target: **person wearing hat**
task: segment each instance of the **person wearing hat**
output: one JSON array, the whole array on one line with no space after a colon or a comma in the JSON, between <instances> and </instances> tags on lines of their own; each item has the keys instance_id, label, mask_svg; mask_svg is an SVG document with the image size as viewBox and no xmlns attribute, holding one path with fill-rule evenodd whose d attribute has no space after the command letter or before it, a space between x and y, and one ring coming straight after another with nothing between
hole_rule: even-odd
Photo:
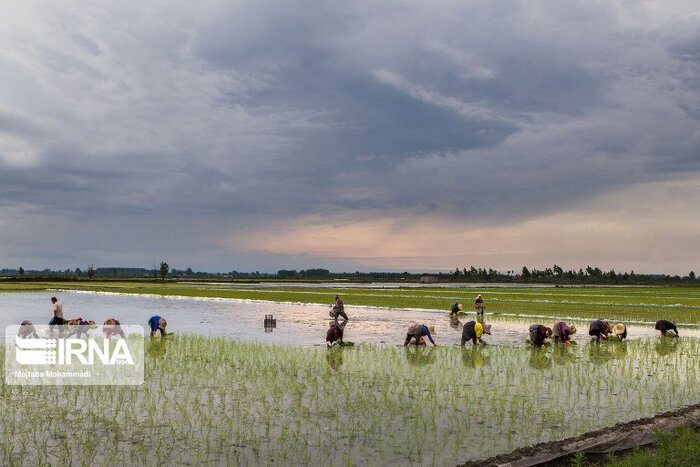
<instances>
[{"instance_id":1,"label":"person wearing hat","mask_svg":"<svg viewBox=\"0 0 700 467\"><path fill-rule=\"evenodd\" d=\"M545 345L545 340L552 336L552 329L543 325L539 324L534 324L529 327L530 342L533 347L540 347Z\"/></svg>"},{"instance_id":2,"label":"person wearing hat","mask_svg":"<svg viewBox=\"0 0 700 467\"><path fill-rule=\"evenodd\" d=\"M422 337L427 337L434 347L438 347L430 333L435 333L435 325L427 326L423 324L413 324L408 328L405 341L404 346L406 346L410 343L412 339L415 339L415 345L418 346Z\"/></svg>"},{"instance_id":3,"label":"person wearing hat","mask_svg":"<svg viewBox=\"0 0 700 467\"><path fill-rule=\"evenodd\" d=\"M667 336L678 337L678 331L675 323L671 321L665 320L658 320L655 325L655 329L660 331L662 336ZM669 333L671 334L666 334Z\"/></svg>"},{"instance_id":4,"label":"person wearing hat","mask_svg":"<svg viewBox=\"0 0 700 467\"><path fill-rule=\"evenodd\" d=\"M589 335L593 337L595 341L600 341L600 339L608 339L608 335L611 331L611 327L607 321L599 320L595 320L590 323L589 328Z\"/></svg>"},{"instance_id":5,"label":"person wearing hat","mask_svg":"<svg viewBox=\"0 0 700 467\"><path fill-rule=\"evenodd\" d=\"M481 295L479 294L478 294L475 301L475 305L477 317L478 322L483 324L484 322L484 310L485 308L483 300Z\"/></svg>"},{"instance_id":6,"label":"person wearing hat","mask_svg":"<svg viewBox=\"0 0 700 467\"><path fill-rule=\"evenodd\" d=\"M618 322L612 328L612 334L619 338L622 342L627 336L627 330L625 324Z\"/></svg>"},{"instance_id":7,"label":"person wearing hat","mask_svg":"<svg viewBox=\"0 0 700 467\"><path fill-rule=\"evenodd\" d=\"M482 323L477 322L473 320L466 323L463 328L461 342L461 346L464 346L467 341L470 340L472 341L473 345L477 346L477 342L482 345L486 344L481 338L483 334L491 334L491 325L482 325Z\"/></svg>"},{"instance_id":8,"label":"person wearing hat","mask_svg":"<svg viewBox=\"0 0 700 467\"><path fill-rule=\"evenodd\" d=\"M335 303L332 307L330 313L330 317L336 320L341 316L347 321L348 317L344 310L344 304L339 295L337 293L335 296Z\"/></svg>"},{"instance_id":9,"label":"person wearing hat","mask_svg":"<svg viewBox=\"0 0 700 467\"><path fill-rule=\"evenodd\" d=\"M562 342L569 346L571 345L571 335L575 334L577 330L574 324L568 326L565 322L561 321L554 324L552 328L552 337L555 342Z\"/></svg>"},{"instance_id":10,"label":"person wearing hat","mask_svg":"<svg viewBox=\"0 0 700 467\"><path fill-rule=\"evenodd\" d=\"M148 324L151 330L150 337L154 337L159 330L162 337L168 336L167 330L166 332L167 321L163 318L157 315L153 315L148 321Z\"/></svg>"}]
</instances>

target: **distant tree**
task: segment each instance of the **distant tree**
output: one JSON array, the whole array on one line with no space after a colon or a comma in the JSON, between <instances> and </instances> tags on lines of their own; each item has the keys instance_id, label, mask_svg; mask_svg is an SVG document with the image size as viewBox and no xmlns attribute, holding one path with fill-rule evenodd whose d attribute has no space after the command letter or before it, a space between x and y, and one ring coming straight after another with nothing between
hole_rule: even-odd
<instances>
[{"instance_id":1,"label":"distant tree","mask_svg":"<svg viewBox=\"0 0 700 467\"><path fill-rule=\"evenodd\" d=\"M696 273L695 275L694 271L690 271L690 274L689 272L688 276L691 281L694 281L696 278Z\"/></svg>"},{"instance_id":2,"label":"distant tree","mask_svg":"<svg viewBox=\"0 0 700 467\"><path fill-rule=\"evenodd\" d=\"M191 276L193 274L193 270L189 267L185 270L185 274L189 276Z\"/></svg>"},{"instance_id":3,"label":"distant tree","mask_svg":"<svg viewBox=\"0 0 700 467\"><path fill-rule=\"evenodd\" d=\"M82 271L79 267L75 269L75 273L78 277L79 276L82 274Z\"/></svg>"},{"instance_id":4,"label":"distant tree","mask_svg":"<svg viewBox=\"0 0 700 467\"><path fill-rule=\"evenodd\" d=\"M162 280L164 280L170 269L170 268L167 262L164 261L160 263L160 267L159 269Z\"/></svg>"},{"instance_id":5,"label":"distant tree","mask_svg":"<svg viewBox=\"0 0 700 467\"><path fill-rule=\"evenodd\" d=\"M521 273L522 278L526 279L530 278L531 274L527 266L523 266Z\"/></svg>"},{"instance_id":6,"label":"distant tree","mask_svg":"<svg viewBox=\"0 0 700 467\"><path fill-rule=\"evenodd\" d=\"M89 278L90 279L92 279L94 277L95 273L95 269L93 264L89 264L87 268L87 274Z\"/></svg>"},{"instance_id":7,"label":"distant tree","mask_svg":"<svg viewBox=\"0 0 700 467\"><path fill-rule=\"evenodd\" d=\"M23 267L19 267L18 272L18 273L20 277L24 276L25 271Z\"/></svg>"}]
</instances>

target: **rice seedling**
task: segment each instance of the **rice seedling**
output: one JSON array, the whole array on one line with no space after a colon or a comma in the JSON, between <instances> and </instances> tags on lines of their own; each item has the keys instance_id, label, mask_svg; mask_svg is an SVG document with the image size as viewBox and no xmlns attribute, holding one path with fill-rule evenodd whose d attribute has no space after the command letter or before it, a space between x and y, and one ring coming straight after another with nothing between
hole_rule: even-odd
<instances>
[{"instance_id":1,"label":"rice seedling","mask_svg":"<svg viewBox=\"0 0 700 467\"><path fill-rule=\"evenodd\" d=\"M404 464L451 464L483 458L534 443L580 434L586 431L700 402L698 357L700 346L698 339L648 340L535 349L500 347L471 348L443 347L439 349L367 345L330 349L272 346L212 337L181 335L166 342L166 353L146 358L144 386L26 387L0 384L0 452L9 464L73 463L78 465L136 463L259 463L356 465L365 463Z\"/></svg>"}]
</instances>

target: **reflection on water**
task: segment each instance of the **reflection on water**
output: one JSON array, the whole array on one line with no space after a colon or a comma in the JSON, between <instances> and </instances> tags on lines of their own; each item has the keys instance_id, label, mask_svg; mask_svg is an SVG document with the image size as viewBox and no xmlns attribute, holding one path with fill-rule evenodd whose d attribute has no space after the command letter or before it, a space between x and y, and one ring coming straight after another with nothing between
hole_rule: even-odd
<instances>
[{"instance_id":1,"label":"reflection on water","mask_svg":"<svg viewBox=\"0 0 700 467\"><path fill-rule=\"evenodd\" d=\"M552 345L552 360L554 364L561 365L565 365L569 363L575 362L577 359L571 347L567 346L562 343L556 343ZM576 346L576 343L572 343L571 346Z\"/></svg>"},{"instance_id":2,"label":"reflection on water","mask_svg":"<svg viewBox=\"0 0 700 467\"><path fill-rule=\"evenodd\" d=\"M589 348L589 359L591 363L598 364L603 364L616 359L623 359L627 354L627 341L611 340L612 341L592 342Z\"/></svg>"},{"instance_id":3,"label":"reflection on water","mask_svg":"<svg viewBox=\"0 0 700 467\"><path fill-rule=\"evenodd\" d=\"M410 365L417 366L423 366L433 364L436 360L437 353L429 346L415 346L412 345L404 347L407 360Z\"/></svg>"},{"instance_id":4,"label":"reflection on water","mask_svg":"<svg viewBox=\"0 0 700 467\"><path fill-rule=\"evenodd\" d=\"M679 338L675 337L661 337L655 345L655 349L658 354L662 356L668 355L676 351L678 347Z\"/></svg>"},{"instance_id":5,"label":"reflection on water","mask_svg":"<svg viewBox=\"0 0 700 467\"><path fill-rule=\"evenodd\" d=\"M462 360L465 366L472 368L481 368L490 364L490 357L483 355L479 347L464 347L462 351Z\"/></svg>"},{"instance_id":6,"label":"reflection on water","mask_svg":"<svg viewBox=\"0 0 700 467\"><path fill-rule=\"evenodd\" d=\"M163 357L166 353L166 344L167 338L162 336L160 337L151 338L146 345L146 354L153 358L159 358Z\"/></svg>"},{"instance_id":7,"label":"reflection on water","mask_svg":"<svg viewBox=\"0 0 700 467\"><path fill-rule=\"evenodd\" d=\"M193 333L268 343L289 344L311 346L324 346L327 328L328 305L321 305L261 302L229 299L188 298L49 291L26 293L0 293L0 325L20 324L24 320L30 320L34 323L48 323L52 317L50 297L55 294L64 303L64 316L68 319L77 317L102 323L108 318L116 318L123 324L139 324L146 327L148 318L156 314L168 319L168 329L180 333ZM446 299L445 311L394 309L359 306L345 302L345 307L351 317L345 329L344 340L358 343L403 344L406 330L411 324L420 323L437 326L433 336L440 345L460 345L462 326L460 319L450 320L448 311L449 303ZM492 333L487 340L490 345L521 345L528 338L528 327L534 320L488 315L487 320L492 326ZM630 339L659 336L653 326L630 326L628 330ZM265 322L266 315L272 315L276 325L273 332L260 325L260 321ZM700 337L700 330L693 328L682 329L683 336ZM475 312L460 314L462 323L476 318ZM573 336L573 342L588 342L588 336L581 333ZM588 320L575 321L580 328L587 328ZM553 319L542 323L551 327L557 320ZM0 340L5 338L0 332Z\"/></svg>"},{"instance_id":8,"label":"reflection on water","mask_svg":"<svg viewBox=\"0 0 700 467\"><path fill-rule=\"evenodd\" d=\"M337 347L329 348L326 353L326 359L330 367L334 370L339 370L343 363L343 356L344 348L341 346Z\"/></svg>"},{"instance_id":9,"label":"reflection on water","mask_svg":"<svg viewBox=\"0 0 700 467\"><path fill-rule=\"evenodd\" d=\"M266 333L272 332L275 327L276 329L276 318L275 320L272 314L266 314L264 320L264 329Z\"/></svg>"},{"instance_id":10,"label":"reflection on water","mask_svg":"<svg viewBox=\"0 0 700 467\"><path fill-rule=\"evenodd\" d=\"M552 359L546 349L540 348L531 348L530 351L529 365L534 368L539 369L547 369L552 367Z\"/></svg>"}]
</instances>

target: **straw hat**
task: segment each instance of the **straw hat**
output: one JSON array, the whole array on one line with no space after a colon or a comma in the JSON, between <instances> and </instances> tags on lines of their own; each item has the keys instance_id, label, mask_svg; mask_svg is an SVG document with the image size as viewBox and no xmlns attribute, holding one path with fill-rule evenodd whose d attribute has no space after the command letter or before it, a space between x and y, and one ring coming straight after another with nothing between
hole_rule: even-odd
<instances>
[{"instance_id":1,"label":"straw hat","mask_svg":"<svg viewBox=\"0 0 700 467\"><path fill-rule=\"evenodd\" d=\"M621 335L625 333L626 329L625 325L623 323L619 322L612 327L612 333L616 335Z\"/></svg>"},{"instance_id":2,"label":"straw hat","mask_svg":"<svg viewBox=\"0 0 700 467\"><path fill-rule=\"evenodd\" d=\"M428 328L431 334L435 334L435 327L434 325L430 325L429 327L428 325Z\"/></svg>"},{"instance_id":3,"label":"straw hat","mask_svg":"<svg viewBox=\"0 0 700 467\"><path fill-rule=\"evenodd\" d=\"M478 294L476 298L481 298L481 294Z\"/></svg>"},{"instance_id":4,"label":"straw hat","mask_svg":"<svg viewBox=\"0 0 700 467\"><path fill-rule=\"evenodd\" d=\"M483 333L491 335L491 325L484 324L483 327Z\"/></svg>"},{"instance_id":5,"label":"straw hat","mask_svg":"<svg viewBox=\"0 0 700 467\"><path fill-rule=\"evenodd\" d=\"M161 317L158 324L158 328L161 329L165 330L167 323L166 319Z\"/></svg>"},{"instance_id":6,"label":"straw hat","mask_svg":"<svg viewBox=\"0 0 700 467\"><path fill-rule=\"evenodd\" d=\"M576 328L575 324L572 324L570 327L570 334L575 334L577 332L577 328Z\"/></svg>"},{"instance_id":7,"label":"straw hat","mask_svg":"<svg viewBox=\"0 0 700 467\"><path fill-rule=\"evenodd\" d=\"M458 303L458 309L461 310L463 309L463 305L462 303Z\"/></svg>"},{"instance_id":8,"label":"straw hat","mask_svg":"<svg viewBox=\"0 0 700 467\"><path fill-rule=\"evenodd\" d=\"M88 327L91 329L93 329L97 328L96 322L93 320L89 320L88 323Z\"/></svg>"}]
</instances>

